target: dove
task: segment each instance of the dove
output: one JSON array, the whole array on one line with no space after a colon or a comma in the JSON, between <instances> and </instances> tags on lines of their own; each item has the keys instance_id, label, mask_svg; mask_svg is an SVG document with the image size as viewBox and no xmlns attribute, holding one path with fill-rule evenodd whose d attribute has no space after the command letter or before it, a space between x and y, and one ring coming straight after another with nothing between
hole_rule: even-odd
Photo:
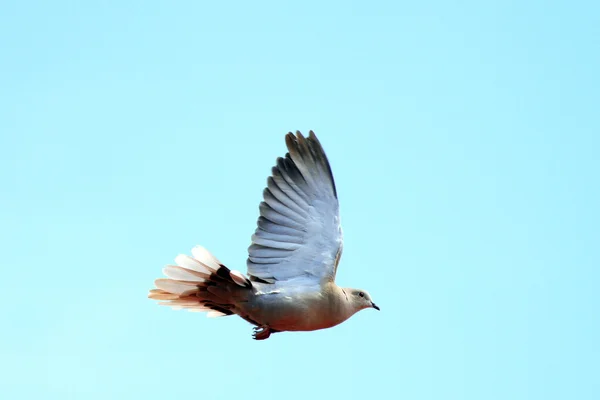
<instances>
[{"instance_id":1,"label":"dove","mask_svg":"<svg viewBox=\"0 0 600 400\"><path fill-rule=\"evenodd\" d=\"M248 250L247 273L229 269L204 247L196 246L191 251L191 256L182 254L175 257L175 264L164 267L163 272L166 277L155 280L155 286L147 297L172 308L207 313L208 317L236 315L254 325L253 339L263 340L278 332L309 331L331 328L345 321L359 311L371 308L380 310L366 290L340 287L334 283L343 248L343 235L340 220L338 196L330 164L323 148L314 132L310 131L306 138L298 130L295 135L290 132L284 137L288 151L284 157L278 157L268 179L259 208L260 215Z\"/></svg>"}]
</instances>

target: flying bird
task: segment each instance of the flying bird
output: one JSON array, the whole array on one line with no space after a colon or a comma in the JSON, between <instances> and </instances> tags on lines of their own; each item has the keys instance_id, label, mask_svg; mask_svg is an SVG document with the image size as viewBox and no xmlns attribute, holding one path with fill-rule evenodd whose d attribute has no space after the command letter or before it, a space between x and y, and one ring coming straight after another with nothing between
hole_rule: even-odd
<instances>
[{"instance_id":1,"label":"flying bird","mask_svg":"<svg viewBox=\"0 0 600 400\"><path fill-rule=\"evenodd\" d=\"M338 198L333 176L327 157L314 132L310 131L306 138L300 132L288 133L285 138L288 152L284 157L278 158L264 189L257 226L248 249L247 274L228 268L205 248L197 246L192 249L192 256L180 255L175 258L175 265L168 265L162 271L167 278L157 279L148 297L173 308L208 313L208 317L237 315L254 325L253 339L264 340L274 333L286 331L310 331L329 328L344 322L358 311L369 308L379 309L366 290L339 287L334 282L343 247L343 236L340 222Z\"/></svg>"}]
</instances>

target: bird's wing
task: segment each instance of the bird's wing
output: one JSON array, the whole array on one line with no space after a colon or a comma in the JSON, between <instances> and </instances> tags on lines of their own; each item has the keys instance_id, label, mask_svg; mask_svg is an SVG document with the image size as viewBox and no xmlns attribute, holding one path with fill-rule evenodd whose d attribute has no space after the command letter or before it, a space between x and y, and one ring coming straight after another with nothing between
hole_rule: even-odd
<instances>
[{"instance_id":1,"label":"bird's wing","mask_svg":"<svg viewBox=\"0 0 600 400\"><path fill-rule=\"evenodd\" d=\"M326 154L314 133L311 131L306 139L299 131L295 136L291 133L286 134L286 144L289 151L284 158L278 158L263 194L264 199L260 204L260 215L257 228L252 238L247 263L248 273L251 279L273 283L277 281L294 281L294 284L318 284L334 280L338 262L341 255L343 239L340 222L338 201L334 180Z\"/></svg>"}]
</instances>

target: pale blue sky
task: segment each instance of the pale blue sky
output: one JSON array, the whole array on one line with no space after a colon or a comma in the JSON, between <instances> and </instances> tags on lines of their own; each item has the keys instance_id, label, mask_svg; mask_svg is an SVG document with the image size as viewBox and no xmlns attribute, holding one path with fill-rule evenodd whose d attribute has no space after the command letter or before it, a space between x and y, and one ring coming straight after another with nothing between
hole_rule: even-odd
<instances>
[{"instance_id":1,"label":"pale blue sky","mask_svg":"<svg viewBox=\"0 0 600 400\"><path fill-rule=\"evenodd\" d=\"M600 398L599 288L600 280L599 190L600 8L596 2L519 1L405 2L250 2L146 1L66 2L4 1L0 6L0 258L3 287L0 293L0 398L5 399L332 399L539 400ZM277 334L265 342L252 341L250 325L237 318L210 319L157 306L145 297L163 266L200 243L233 269L243 269L264 183L277 156L285 154L284 133L315 129L330 158L337 183L346 242L337 282L369 290L383 311L365 310L337 328L317 332Z\"/></svg>"}]
</instances>

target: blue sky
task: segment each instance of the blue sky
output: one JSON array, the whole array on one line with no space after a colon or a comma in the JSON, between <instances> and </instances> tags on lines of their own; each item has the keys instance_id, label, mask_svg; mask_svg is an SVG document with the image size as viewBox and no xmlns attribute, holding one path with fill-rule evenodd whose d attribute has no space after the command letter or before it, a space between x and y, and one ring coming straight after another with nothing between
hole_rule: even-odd
<instances>
[{"instance_id":1,"label":"blue sky","mask_svg":"<svg viewBox=\"0 0 600 400\"><path fill-rule=\"evenodd\" d=\"M595 399L600 398L598 296L600 253L599 124L600 10L595 2L538 1L386 2L200 2L191 1L7 2L0 4L0 261L4 286L0 292L0 391L2 399L233 399L254 397L296 399L346 398L351 399ZM329 155L338 187L346 242L337 283L367 289L383 311L365 310L336 328L317 332L277 334L265 342L251 341L251 326L237 318L206 319L201 315L159 307L145 297L163 266L200 243L231 268L245 270L246 249L255 226L262 190L276 157L285 154L284 133L314 129Z\"/></svg>"}]
</instances>

